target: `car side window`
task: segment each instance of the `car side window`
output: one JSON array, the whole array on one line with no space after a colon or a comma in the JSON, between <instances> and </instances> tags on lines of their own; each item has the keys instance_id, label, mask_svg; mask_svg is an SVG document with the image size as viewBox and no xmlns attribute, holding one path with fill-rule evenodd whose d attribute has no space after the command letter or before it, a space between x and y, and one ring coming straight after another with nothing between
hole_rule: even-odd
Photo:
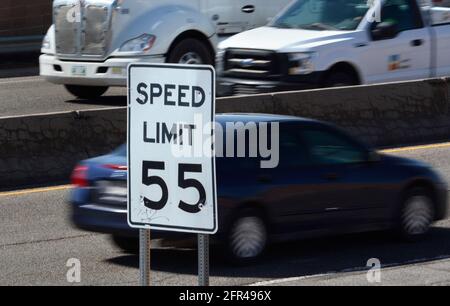
<instances>
[{"instance_id":1,"label":"car side window","mask_svg":"<svg viewBox=\"0 0 450 306\"><path fill-rule=\"evenodd\" d=\"M311 160L314 164L323 165L348 164L365 162L366 158L366 151L352 142L344 136L323 130L307 130L302 132L302 136L307 147L308 148Z\"/></svg>"},{"instance_id":2,"label":"car side window","mask_svg":"<svg viewBox=\"0 0 450 306\"><path fill-rule=\"evenodd\" d=\"M420 12L417 8L413 6L410 0L387 0L383 6L381 12L381 22L387 22L395 24L399 33L404 31L416 29L424 27L421 19ZM374 23L374 27L375 25L378 23Z\"/></svg>"},{"instance_id":3,"label":"car side window","mask_svg":"<svg viewBox=\"0 0 450 306\"><path fill-rule=\"evenodd\" d=\"M279 166L283 168L288 168L305 166L310 164L308 154L304 144L301 140L297 133L293 131L282 132L279 138L280 157Z\"/></svg>"}]
</instances>

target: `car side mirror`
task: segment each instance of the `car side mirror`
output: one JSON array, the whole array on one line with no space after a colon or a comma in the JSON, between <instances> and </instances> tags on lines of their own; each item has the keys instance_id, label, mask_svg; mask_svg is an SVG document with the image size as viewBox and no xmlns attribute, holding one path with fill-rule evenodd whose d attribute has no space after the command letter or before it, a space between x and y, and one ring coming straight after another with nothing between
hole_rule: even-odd
<instances>
[{"instance_id":1,"label":"car side mirror","mask_svg":"<svg viewBox=\"0 0 450 306\"><path fill-rule=\"evenodd\" d=\"M396 37L398 33L396 24L391 22L382 22L375 25L375 26L371 31L372 39L374 40L378 40L391 39Z\"/></svg>"},{"instance_id":2,"label":"car side mirror","mask_svg":"<svg viewBox=\"0 0 450 306\"><path fill-rule=\"evenodd\" d=\"M369 163L373 163L381 161L381 158L379 154L375 151L369 151L367 155L367 160Z\"/></svg>"}]
</instances>

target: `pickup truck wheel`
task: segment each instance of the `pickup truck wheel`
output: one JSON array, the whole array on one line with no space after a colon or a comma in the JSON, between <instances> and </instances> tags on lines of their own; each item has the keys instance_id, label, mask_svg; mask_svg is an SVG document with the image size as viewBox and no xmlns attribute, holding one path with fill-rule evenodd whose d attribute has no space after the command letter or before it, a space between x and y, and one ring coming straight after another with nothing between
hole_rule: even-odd
<instances>
[{"instance_id":1,"label":"pickup truck wheel","mask_svg":"<svg viewBox=\"0 0 450 306\"><path fill-rule=\"evenodd\" d=\"M108 89L108 87L100 86L87 86L69 85L65 85L65 88L73 95L78 98L83 99L93 99L98 98L104 94Z\"/></svg>"},{"instance_id":2,"label":"pickup truck wheel","mask_svg":"<svg viewBox=\"0 0 450 306\"><path fill-rule=\"evenodd\" d=\"M338 71L339 72L331 72L325 79L324 83L324 87L335 87L348 86L357 85L358 83L354 76L351 74L346 72L342 72Z\"/></svg>"},{"instance_id":3,"label":"pickup truck wheel","mask_svg":"<svg viewBox=\"0 0 450 306\"><path fill-rule=\"evenodd\" d=\"M139 252L139 240L136 238L129 237L125 237L114 235L113 234L112 239L113 243L122 250L127 253L134 254L138 254Z\"/></svg>"},{"instance_id":4,"label":"pickup truck wheel","mask_svg":"<svg viewBox=\"0 0 450 306\"><path fill-rule=\"evenodd\" d=\"M168 63L189 64L198 64L213 65L213 57L207 46L202 41L195 39L190 38L183 40L174 46L168 57Z\"/></svg>"}]
</instances>

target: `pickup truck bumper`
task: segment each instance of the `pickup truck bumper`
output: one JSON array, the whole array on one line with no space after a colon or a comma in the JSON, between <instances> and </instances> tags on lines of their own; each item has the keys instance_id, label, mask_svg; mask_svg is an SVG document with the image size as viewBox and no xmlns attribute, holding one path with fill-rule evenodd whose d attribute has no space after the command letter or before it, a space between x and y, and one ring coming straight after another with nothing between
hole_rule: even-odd
<instances>
[{"instance_id":1,"label":"pickup truck bumper","mask_svg":"<svg viewBox=\"0 0 450 306\"><path fill-rule=\"evenodd\" d=\"M245 95L267 93L273 92L292 91L319 88L320 86L320 81L323 74L322 72L315 72L302 76L297 76L287 81L281 80L270 81L264 80L245 79L233 78L219 77L217 83L217 92L218 96L226 96Z\"/></svg>"},{"instance_id":2,"label":"pickup truck bumper","mask_svg":"<svg viewBox=\"0 0 450 306\"><path fill-rule=\"evenodd\" d=\"M57 84L79 85L90 86L116 86L127 87L127 66L131 63L165 63L165 56L151 56L135 58L111 58L101 62L88 62L64 61L57 58L56 56L44 54L40 56L40 75L44 77L49 82Z\"/></svg>"}]
</instances>

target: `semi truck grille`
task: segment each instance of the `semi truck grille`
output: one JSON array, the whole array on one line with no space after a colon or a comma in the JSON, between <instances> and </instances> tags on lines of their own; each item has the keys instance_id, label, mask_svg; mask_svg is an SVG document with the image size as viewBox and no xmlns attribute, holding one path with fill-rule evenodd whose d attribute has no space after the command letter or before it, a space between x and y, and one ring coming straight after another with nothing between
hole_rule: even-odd
<instances>
[{"instance_id":1,"label":"semi truck grille","mask_svg":"<svg viewBox=\"0 0 450 306\"><path fill-rule=\"evenodd\" d=\"M59 54L77 54L77 45L78 27L77 23L68 22L67 18L70 14L73 6L61 6L54 9L54 16L56 48Z\"/></svg>"},{"instance_id":2,"label":"semi truck grille","mask_svg":"<svg viewBox=\"0 0 450 306\"><path fill-rule=\"evenodd\" d=\"M106 54L106 50L109 39L109 33L112 11L111 5L105 2L101 3L97 3L86 0L82 1L68 1L66 2L56 1L54 8L54 19L56 39L56 51L60 57L70 59L75 58L104 57Z\"/></svg>"},{"instance_id":3,"label":"semi truck grille","mask_svg":"<svg viewBox=\"0 0 450 306\"><path fill-rule=\"evenodd\" d=\"M224 75L228 77L259 79L265 79L269 77L275 77L281 74L280 62L276 53L269 51L234 49L226 50L224 61Z\"/></svg>"}]
</instances>

